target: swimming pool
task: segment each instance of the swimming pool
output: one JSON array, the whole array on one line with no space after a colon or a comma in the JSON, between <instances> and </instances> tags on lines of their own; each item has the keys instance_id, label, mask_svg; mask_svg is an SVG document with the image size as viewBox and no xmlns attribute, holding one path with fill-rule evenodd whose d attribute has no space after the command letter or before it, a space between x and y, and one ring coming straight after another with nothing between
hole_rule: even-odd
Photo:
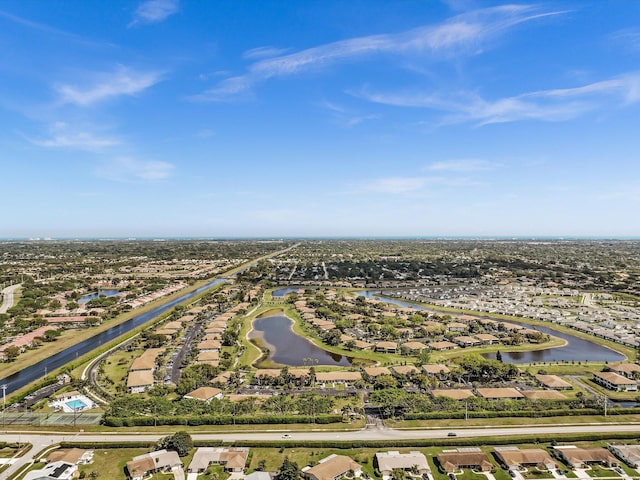
<instances>
[{"instance_id":1,"label":"swimming pool","mask_svg":"<svg viewBox=\"0 0 640 480\"><path fill-rule=\"evenodd\" d=\"M87 408L87 405L79 399L75 399L64 403L72 410L81 410Z\"/></svg>"}]
</instances>

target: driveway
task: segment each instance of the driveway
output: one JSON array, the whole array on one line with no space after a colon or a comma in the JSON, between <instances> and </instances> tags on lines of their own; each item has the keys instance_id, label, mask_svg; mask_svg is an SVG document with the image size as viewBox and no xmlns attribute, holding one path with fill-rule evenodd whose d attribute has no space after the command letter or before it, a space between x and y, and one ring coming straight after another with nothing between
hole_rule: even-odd
<instances>
[{"instance_id":1,"label":"driveway","mask_svg":"<svg viewBox=\"0 0 640 480\"><path fill-rule=\"evenodd\" d=\"M185 476L184 471L181 466L173 466L171 470L175 480L185 480Z\"/></svg>"},{"instance_id":2,"label":"driveway","mask_svg":"<svg viewBox=\"0 0 640 480\"><path fill-rule=\"evenodd\" d=\"M585 469L581 469L577 468L573 470L578 478L583 479L591 479L591 478L588 474Z\"/></svg>"}]
</instances>

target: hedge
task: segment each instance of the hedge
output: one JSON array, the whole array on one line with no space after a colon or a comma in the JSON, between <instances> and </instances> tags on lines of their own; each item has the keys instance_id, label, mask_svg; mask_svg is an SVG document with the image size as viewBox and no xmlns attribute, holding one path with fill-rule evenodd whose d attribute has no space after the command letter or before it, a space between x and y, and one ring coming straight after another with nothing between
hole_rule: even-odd
<instances>
[{"instance_id":1,"label":"hedge","mask_svg":"<svg viewBox=\"0 0 640 480\"><path fill-rule=\"evenodd\" d=\"M188 426L211 425L224 425L277 424L287 424L310 423L323 424L340 423L343 419L342 415L331 415L305 416L300 415L282 416L236 416L226 415L222 416L204 415L202 416L186 417L182 416L158 417L139 416L135 417L105 417L103 423L107 426L113 427L150 426L177 425Z\"/></svg>"},{"instance_id":2,"label":"hedge","mask_svg":"<svg viewBox=\"0 0 640 480\"><path fill-rule=\"evenodd\" d=\"M194 447L217 447L225 445L270 448L292 447L301 448L323 448L346 449L369 448L386 448L431 447L502 445L529 443L551 443L555 441L569 442L636 439L640 436L640 432L631 432L609 433L579 433L532 435L522 435L491 437L474 437L419 439L383 440L327 440L317 441L275 440L271 441L249 440L234 441L228 442L221 440L194 440ZM60 444L61 448L107 449L116 448L153 448L157 442L140 441L124 442L109 442L103 443L97 442L67 441Z\"/></svg>"},{"instance_id":3,"label":"hedge","mask_svg":"<svg viewBox=\"0 0 640 480\"><path fill-rule=\"evenodd\" d=\"M640 432L621 432L619 433L577 433L534 435L522 435L491 437L468 437L420 439L378 440L326 441L296 441L292 439L286 440L262 441L244 440L232 442L234 446L238 446L272 448L287 447L355 449L360 448L389 448L396 447L400 448L419 447L481 446L490 445L507 445L527 443L550 443L554 440L568 442L636 439L640 437ZM200 445L202 441L194 443Z\"/></svg>"},{"instance_id":4,"label":"hedge","mask_svg":"<svg viewBox=\"0 0 640 480\"><path fill-rule=\"evenodd\" d=\"M60 448L77 448L90 450L97 449L108 449L131 448L152 448L156 446L156 442L148 441L114 442L107 442L103 443L99 442L67 441L60 443Z\"/></svg>"},{"instance_id":5,"label":"hedge","mask_svg":"<svg viewBox=\"0 0 640 480\"><path fill-rule=\"evenodd\" d=\"M567 416L602 415L603 409L586 408L584 409L561 409L543 410L490 411L468 411L467 418L489 418L512 417L529 417L533 418L540 417ZM403 414L402 418L406 420L452 419L460 419L465 418L465 411L457 412L432 412L410 413ZM640 413L640 408L611 408L607 410L607 415L617 415L636 414Z\"/></svg>"}]
</instances>

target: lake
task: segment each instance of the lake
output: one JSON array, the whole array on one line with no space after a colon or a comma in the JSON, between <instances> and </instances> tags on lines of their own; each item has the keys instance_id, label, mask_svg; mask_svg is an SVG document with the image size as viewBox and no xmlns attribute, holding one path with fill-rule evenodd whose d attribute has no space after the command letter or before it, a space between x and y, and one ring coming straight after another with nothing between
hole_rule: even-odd
<instances>
[{"instance_id":1,"label":"lake","mask_svg":"<svg viewBox=\"0 0 640 480\"><path fill-rule=\"evenodd\" d=\"M288 287L284 288L281 288L273 291L272 293L272 297L276 298L280 298L285 296L290 293L296 292L300 289L297 287Z\"/></svg>"},{"instance_id":2,"label":"lake","mask_svg":"<svg viewBox=\"0 0 640 480\"><path fill-rule=\"evenodd\" d=\"M119 292L119 290L113 289L106 289L96 292L82 296L78 301L79 304L84 304L100 296L111 297L117 295Z\"/></svg>"},{"instance_id":3,"label":"lake","mask_svg":"<svg viewBox=\"0 0 640 480\"><path fill-rule=\"evenodd\" d=\"M506 351L501 351L503 361L511 363L519 363L575 361L617 362L625 360L625 356L611 349L589 340L583 339L567 333L560 332L548 327L528 324L514 320L509 320L510 323L517 323L525 325L529 328L566 340L567 344L561 347L530 351L507 352L508 346L504 347ZM380 291L368 291L357 292L360 296L379 300L399 306L442 313L426 307L397 299L380 296ZM496 359L496 352L482 354L484 358ZM492 318L478 313L478 318Z\"/></svg>"},{"instance_id":4,"label":"lake","mask_svg":"<svg viewBox=\"0 0 640 480\"><path fill-rule=\"evenodd\" d=\"M255 319L253 323L253 331L249 334L249 338L261 338L265 347L270 350L267 360L280 364L290 366L309 366L316 365L349 366L351 362L351 357L335 354L322 349L292 330L293 321L284 315L274 315Z\"/></svg>"}]
</instances>

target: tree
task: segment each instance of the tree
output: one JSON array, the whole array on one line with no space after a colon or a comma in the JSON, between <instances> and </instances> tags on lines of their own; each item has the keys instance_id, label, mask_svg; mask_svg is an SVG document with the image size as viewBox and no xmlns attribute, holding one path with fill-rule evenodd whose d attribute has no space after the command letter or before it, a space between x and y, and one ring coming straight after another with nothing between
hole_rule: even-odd
<instances>
[{"instance_id":1,"label":"tree","mask_svg":"<svg viewBox=\"0 0 640 480\"><path fill-rule=\"evenodd\" d=\"M61 332L57 330L47 330L44 334L44 340L48 342L51 342L61 335Z\"/></svg>"},{"instance_id":2,"label":"tree","mask_svg":"<svg viewBox=\"0 0 640 480\"><path fill-rule=\"evenodd\" d=\"M498 350L496 353L496 360L500 362L504 361L503 360L501 352Z\"/></svg>"},{"instance_id":3,"label":"tree","mask_svg":"<svg viewBox=\"0 0 640 480\"><path fill-rule=\"evenodd\" d=\"M300 478L301 472L296 462L291 462L286 456L275 478L275 480L297 480Z\"/></svg>"},{"instance_id":4,"label":"tree","mask_svg":"<svg viewBox=\"0 0 640 480\"><path fill-rule=\"evenodd\" d=\"M340 344L341 338L341 333L338 329L334 329L329 331L324 335L323 341L329 345L334 346L336 346Z\"/></svg>"},{"instance_id":5,"label":"tree","mask_svg":"<svg viewBox=\"0 0 640 480\"><path fill-rule=\"evenodd\" d=\"M158 447L162 449L173 450L177 452L180 457L187 456L193 447L193 442L191 436L185 431L179 431L172 435L160 439Z\"/></svg>"},{"instance_id":6,"label":"tree","mask_svg":"<svg viewBox=\"0 0 640 480\"><path fill-rule=\"evenodd\" d=\"M16 358L18 357L21 352L20 348L16 346L10 346L6 348L4 352L5 356L8 361L12 361Z\"/></svg>"}]
</instances>

